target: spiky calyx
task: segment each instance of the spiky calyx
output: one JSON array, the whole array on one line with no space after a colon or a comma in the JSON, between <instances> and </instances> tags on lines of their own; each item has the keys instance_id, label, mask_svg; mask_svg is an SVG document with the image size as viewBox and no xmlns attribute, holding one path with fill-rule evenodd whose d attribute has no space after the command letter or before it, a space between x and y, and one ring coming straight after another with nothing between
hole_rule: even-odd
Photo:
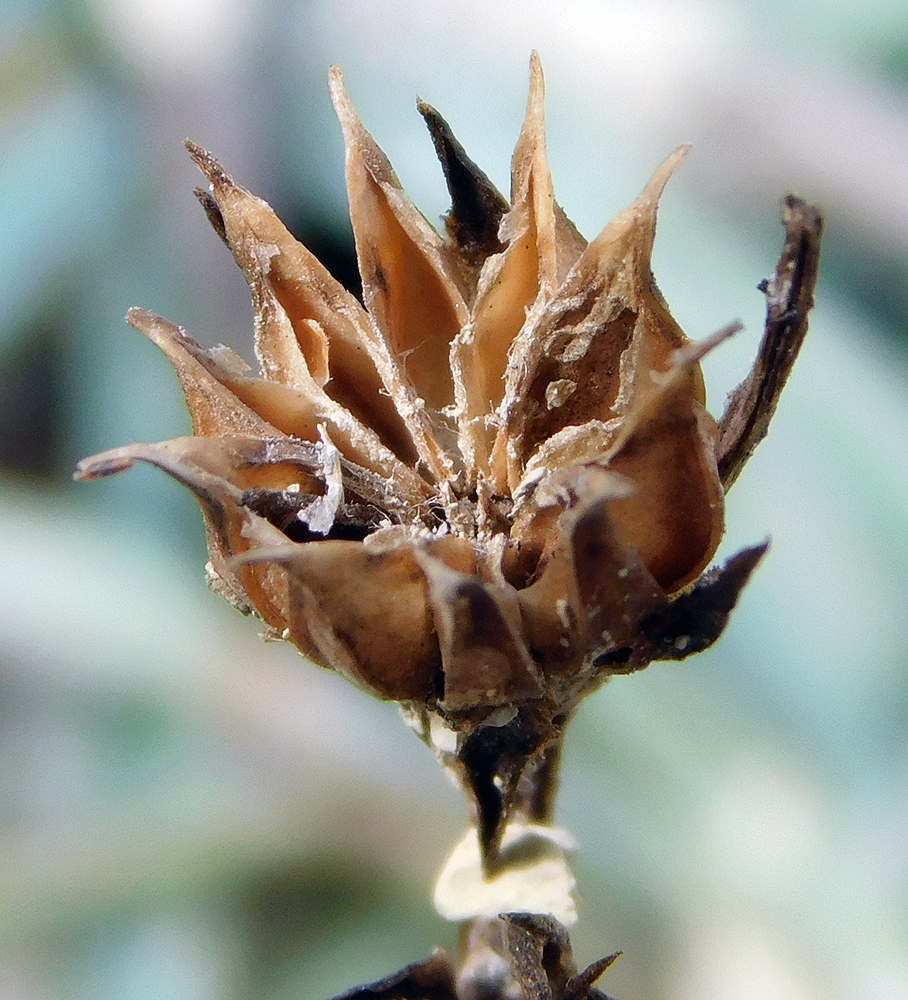
<instances>
[{"instance_id":1,"label":"spiky calyx","mask_svg":"<svg viewBox=\"0 0 908 1000\"><path fill-rule=\"evenodd\" d=\"M204 350L178 327L143 310L131 310L128 321L162 348L179 375L192 420L193 436L117 449L82 461L77 476L94 479L148 461L193 490L206 519L211 587L318 663L343 674L378 697L396 700L471 796L482 875L492 879L508 866L502 847L506 833L549 822L560 737L578 701L610 676L698 652L716 639L765 546L755 546L705 574L723 533L725 492L764 433L805 331L816 278L821 222L818 212L793 197L785 203L786 244L776 275L766 285L769 318L758 360L718 422L708 413L699 361L738 327L732 325L702 343L691 343L673 320L649 271L659 197L689 148L682 146L663 163L638 199L587 245L556 202L546 158L542 68L534 55L526 117L512 162L510 199L498 193L433 108L420 102L453 198L444 234L436 231L409 201L388 161L358 117L335 68L329 86L345 136L347 185L365 303L361 304L283 227L268 205L240 187L208 151L186 143L211 188L196 191L209 219L234 256L252 288L259 376L226 347ZM501 925L496 912L472 914L488 924L505 968L525 950L518 919ZM547 987L555 1000L595 995L592 978L561 979Z\"/></svg>"}]
</instances>

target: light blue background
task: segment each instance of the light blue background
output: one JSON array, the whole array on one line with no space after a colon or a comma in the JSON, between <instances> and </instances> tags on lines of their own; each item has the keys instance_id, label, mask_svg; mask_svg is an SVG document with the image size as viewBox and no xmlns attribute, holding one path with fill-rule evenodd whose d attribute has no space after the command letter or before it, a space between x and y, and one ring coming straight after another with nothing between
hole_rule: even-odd
<instances>
[{"instance_id":1,"label":"light blue background","mask_svg":"<svg viewBox=\"0 0 908 1000\"><path fill-rule=\"evenodd\" d=\"M456 940L428 904L431 881L464 823L457 795L396 713L304 663L289 647L259 643L255 627L205 591L202 525L190 497L150 469L89 486L68 481L78 457L117 444L186 434L189 424L169 366L122 318L136 304L183 324L201 343L227 342L251 357L251 311L243 280L191 195L200 178L180 145L187 134L213 151L242 183L324 239L346 226L342 144L324 84L329 64L343 65L353 100L425 215L436 220L447 208L442 177L414 103L417 94L441 109L470 153L503 189L525 102L529 50L540 49L548 81L549 153L559 199L588 238L633 199L662 158L683 140L696 146L663 198L654 270L679 322L696 339L737 318L747 329L707 362L713 412L747 370L762 328L760 280L772 271L782 242L778 200L791 187L826 208L828 250L810 336L767 440L730 495L723 555L772 535L772 547L720 644L698 658L614 681L586 704L568 739L560 817L580 841L581 919L573 939L581 964L620 947L626 954L601 984L612 996L674 1000L901 1000L908 995L908 701L906 639L908 528L908 24L903 3L609 2L244 2L240 0L5 2L0 13L0 390L10 399L24 370L43 373L52 400L44 472L0 471L0 996L36 1000L322 1000Z\"/></svg>"}]
</instances>

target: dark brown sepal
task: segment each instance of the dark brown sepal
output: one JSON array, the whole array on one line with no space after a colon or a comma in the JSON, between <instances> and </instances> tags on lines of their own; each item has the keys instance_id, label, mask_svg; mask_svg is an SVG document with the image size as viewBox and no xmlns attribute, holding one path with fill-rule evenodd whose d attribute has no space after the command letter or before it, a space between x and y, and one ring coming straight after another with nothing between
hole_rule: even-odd
<instances>
[{"instance_id":1,"label":"dark brown sepal","mask_svg":"<svg viewBox=\"0 0 908 1000\"><path fill-rule=\"evenodd\" d=\"M420 100L416 105L426 123L443 169L453 206L446 219L447 228L467 262L473 266L479 267L486 258L505 249L498 236L499 224L510 206L482 170L468 157L463 147L454 136L448 124L434 108Z\"/></svg>"},{"instance_id":2,"label":"dark brown sepal","mask_svg":"<svg viewBox=\"0 0 908 1000\"><path fill-rule=\"evenodd\" d=\"M568 981L561 1000L613 1000L593 985L600 976L621 956L622 952L618 951L593 963L584 970L576 974Z\"/></svg>"},{"instance_id":3,"label":"dark brown sepal","mask_svg":"<svg viewBox=\"0 0 908 1000\"><path fill-rule=\"evenodd\" d=\"M357 987L338 996L332 1000L457 1000L452 967L447 955L442 951L438 951L425 961L408 966L402 970L376 982Z\"/></svg>"},{"instance_id":4,"label":"dark brown sepal","mask_svg":"<svg viewBox=\"0 0 908 1000\"><path fill-rule=\"evenodd\" d=\"M720 434L717 456L720 477L726 491L731 487L754 450L766 435L780 396L807 333L809 312L814 304L814 290L817 283L823 220L818 209L790 193L783 202L782 220L787 232L784 248L773 277L761 285L767 296L767 316L760 350L749 377L730 394L719 426Z\"/></svg>"},{"instance_id":5,"label":"dark brown sepal","mask_svg":"<svg viewBox=\"0 0 908 1000\"><path fill-rule=\"evenodd\" d=\"M701 651L714 643L723 630L744 586L770 545L768 541L744 550L730 558L724 566L713 568L701 577L691 589L680 596L667 608L642 623L641 630L652 645L650 660L679 660Z\"/></svg>"},{"instance_id":6,"label":"dark brown sepal","mask_svg":"<svg viewBox=\"0 0 908 1000\"><path fill-rule=\"evenodd\" d=\"M535 799L540 786L536 778L545 774L547 759L560 737L564 723L563 718L552 720L545 711L531 704L519 709L511 720L503 725L486 725L477 727L465 741L459 755L459 761L464 770L465 783L472 795L476 806L479 841L485 869L490 876L501 866L500 846L508 818L519 809L528 816L535 818L546 807Z\"/></svg>"}]
</instances>

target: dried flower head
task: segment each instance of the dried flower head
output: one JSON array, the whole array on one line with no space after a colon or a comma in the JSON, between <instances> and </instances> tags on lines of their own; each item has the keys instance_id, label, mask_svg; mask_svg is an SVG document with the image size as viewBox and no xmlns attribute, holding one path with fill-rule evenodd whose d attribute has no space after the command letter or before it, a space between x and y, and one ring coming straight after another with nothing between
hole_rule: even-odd
<instances>
[{"instance_id":1,"label":"dried flower head","mask_svg":"<svg viewBox=\"0 0 908 1000\"><path fill-rule=\"evenodd\" d=\"M439 234L415 208L350 102L338 69L330 74L331 93L344 133L350 207L365 305L341 286L260 200L239 186L211 155L191 142L186 146L211 187L197 192L212 224L232 252L252 288L259 376L228 348L203 349L177 327L143 310L131 310L128 321L158 344L177 370L192 419L193 435L156 444L135 444L85 460L77 475L92 479L148 461L193 490L206 517L211 587L319 664L339 671L375 695L405 703L415 725L471 790L486 870L494 870L506 820L543 821L549 816L550 776L560 733L579 699L610 675L635 671L655 659L680 659L714 642L764 546L749 549L703 576L722 536L724 492L763 433L804 332L816 271L819 217L795 198L787 203L788 242L777 274L767 285L771 314L759 360L718 424L707 411L699 362L734 326L701 343L690 342L670 315L649 271L658 200L689 147L673 152L631 206L587 244L554 199L545 149L542 70L534 56L526 117L513 159L509 201L470 160L434 108L419 104L444 169L453 205Z\"/></svg>"}]
</instances>

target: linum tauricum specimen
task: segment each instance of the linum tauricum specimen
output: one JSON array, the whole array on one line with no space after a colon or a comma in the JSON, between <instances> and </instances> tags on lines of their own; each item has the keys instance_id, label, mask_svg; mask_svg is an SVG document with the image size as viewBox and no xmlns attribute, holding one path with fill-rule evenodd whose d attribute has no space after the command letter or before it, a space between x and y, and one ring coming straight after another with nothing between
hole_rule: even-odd
<instances>
[{"instance_id":1,"label":"linum tauricum specimen","mask_svg":"<svg viewBox=\"0 0 908 1000\"><path fill-rule=\"evenodd\" d=\"M682 659L715 641L766 545L756 546L707 571L723 532L725 494L763 435L805 333L817 274L821 220L817 211L791 195L784 202L785 247L775 275L766 282L767 324L758 359L717 422L707 410L699 361L738 327L692 343L674 321L649 271L658 200L689 147L671 153L632 205L587 244L556 202L546 158L542 69L533 56L527 113L512 161L510 199L505 198L469 158L435 109L419 104L445 173L453 205L439 233L408 200L389 162L359 119L336 68L329 83L346 142L346 175L365 304L359 302L286 230L267 204L240 187L212 155L189 141L186 147L210 185L196 192L212 225L234 255L252 290L259 375L225 346L206 351L176 326L142 309L131 310L128 321L162 348L178 373L192 420L192 436L112 450L81 462L77 476L90 480L148 461L193 491L206 519L212 588L322 666L338 671L380 698L395 700L469 794L472 827L441 876L435 899L442 914L464 923L460 959L437 956L348 997L575 999L600 995L592 984L611 958L575 974L565 930L574 916L565 835L550 826L558 751L564 728L579 700L613 674L633 672L658 659Z\"/></svg>"}]
</instances>

